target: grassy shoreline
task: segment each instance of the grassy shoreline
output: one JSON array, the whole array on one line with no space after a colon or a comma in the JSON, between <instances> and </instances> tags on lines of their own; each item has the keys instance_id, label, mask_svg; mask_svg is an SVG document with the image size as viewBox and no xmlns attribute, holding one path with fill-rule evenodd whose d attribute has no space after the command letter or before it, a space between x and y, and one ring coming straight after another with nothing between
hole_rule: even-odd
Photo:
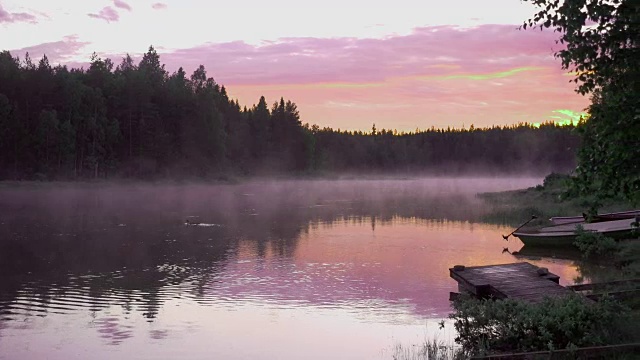
<instances>
[{"instance_id":1,"label":"grassy shoreline","mask_svg":"<svg viewBox=\"0 0 640 360\"><path fill-rule=\"evenodd\" d=\"M456 329L459 334L457 342L463 344L468 354L492 354L504 352L507 347L509 352L575 348L575 341L548 343L549 349L541 342L534 346L532 342L546 336L550 340L557 341L567 334L565 330L575 325L576 317L586 311L576 299L556 299L554 304L544 311L537 305L468 299L455 304L451 318L456 320ZM549 225L549 218L555 216L569 216L587 213L597 204L599 213L630 210L634 205L619 198L601 202L589 197L571 198L566 196L570 178L562 175L552 174L545 178L543 184L526 189L502 192L478 194L488 208L487 214L483 217L483 221L516 226L534 215L538 217L530 226ZM583 277L589 278L591 283L640 277L640 243L638 239L616 242L598 234L584 233L578 237L575 248L578 257L575 261ZM637 296L616 301L610 299L605 301L617 307L616 311L609 311L609 315L595 323L585 317L584 323L571 331L574 336L580 336L581 346L608 345L640 341L640 335L637 330L640 322L640 300ZM618 359L637 359L635 355L622 354ZM519 348L510 348L515 341L527 344ZM566 309L554 316L549 314L559 307ZM587 327L598 330L596 338L593 332L585 331ZM520 310L512 313L515 306ZM613 288L608 291L622 290ZM596 303L599 308L602 303Z\"/></svg>"},{"instance_id":2,"label":"grassy shoreline","mask_svg":"<svg viewBox=\"0 0 640 360\"><path fill-rule=\"evenodd\" d=\"M443 346L433 339L413 349L398 347L393 359L462 359L477 355L492 355L536 351L570 350L568 354L556 354L557 358L581 358L570 352L579 348L640 342L640 296L618 300L606 297L591 306L584 302L580 294L564 298L550 298L543 304L530 304L512 300L504 301L481 300L467 298L453 304L454 310L450 316L458 335L455 345ZM550 217L578 215L588 211L597 201L592 198L567 198L565 195L569 180L568 176L552 174L541 185L519 190L477 194L487 207L486 215L482 218L484 222L516 226L534 215L538 217L532 226L548 225ZM570 250L576 255L574 261L581 274L580 283L587 277L591 283L633 278L640 278L640 240L614 242L586 233L579 244ZM599 212L609 212L631 210L633 205L621 199L613 199L606 202L599 208ZM607 353L595 358L624 360L640 358L633 349ZM621 288L611 288L607 291L625 290ZM551 358L551 352L540 356ZM545 249L541 249L541 256L545 256ZM548 257L556 256L549 252Z\"/></svg>"},{"instance_id":3,"label":"grassy shoreline","mask_svg":"<svg viewBox=\"0 0 640 360\"><path fill-rule=\"evenodd\" d=\"M530 219L532 215L538 216L536 220L531 223L532 226L550 224L548 219L555 216L573 216L588 212L598 203L598 212L611 212L632 210L634 205L619 198L610 199L605 201L600 201L594 197L570 197L566 195L570 179L568 175L550 174L544 179L543 184L525 189L509 191L477 194L477 196L484 201L489 210L482 220L489 223L505 224L514 226Z\"/></svg>"}]
</instances>

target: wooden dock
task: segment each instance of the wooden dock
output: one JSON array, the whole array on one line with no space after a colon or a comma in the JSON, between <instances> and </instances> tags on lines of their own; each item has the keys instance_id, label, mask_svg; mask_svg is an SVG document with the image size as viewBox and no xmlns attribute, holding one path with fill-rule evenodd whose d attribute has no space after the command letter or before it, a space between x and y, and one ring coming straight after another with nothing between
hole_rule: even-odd
<instances>
[{"instance_id":1,"label":"wooden dock","mask_svg":"<svg viewBox=\"0 0 640 360\"><path fill-rule=\"evenodd\" d=\"M571 289L559 285L559 276L551 273L545 268L541 268L526 262L508 264L483 266L467 267L459 265L449 269L451 277L457 281L461 292L470 293L480 298L515 299L535 303L542 301L545 297L554 296L565 296L574 293Z\"/></svg>"}]
</instances>

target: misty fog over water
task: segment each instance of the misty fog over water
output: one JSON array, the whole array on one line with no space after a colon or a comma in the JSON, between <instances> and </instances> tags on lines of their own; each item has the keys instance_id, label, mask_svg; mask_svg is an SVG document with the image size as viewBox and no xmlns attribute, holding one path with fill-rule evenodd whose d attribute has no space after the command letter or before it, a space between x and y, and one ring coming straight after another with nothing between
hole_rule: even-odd
<instances>
[{"instance_id":1,"label":"misty fog over water","mask_svg":"<svg viewBox=\"0 0 640 360\"><path fill-rule=\"evenodd\" d=\"M543 180L538 178L421 178L394 180L293 180L253 181L237 184L0 184L0 359L147 358L151 359L204 358L244 359L249 358L297 359L302 358L390 358L388 351L396 342L420 344L428 333L438 332L435 322L449 313L448 293L457 289L455 281L449 279L448 268L456 264L483 265L522 261L502 249L518 250L521 245L516 239L505 243L500 235L512 231L509 227L480 223L487 210L475 195L480 192L509 190L534 186ZM544 259L527 260L560 275L563 283L571 282L578 272L571 261Z\"/></svg>"}]
</instances>

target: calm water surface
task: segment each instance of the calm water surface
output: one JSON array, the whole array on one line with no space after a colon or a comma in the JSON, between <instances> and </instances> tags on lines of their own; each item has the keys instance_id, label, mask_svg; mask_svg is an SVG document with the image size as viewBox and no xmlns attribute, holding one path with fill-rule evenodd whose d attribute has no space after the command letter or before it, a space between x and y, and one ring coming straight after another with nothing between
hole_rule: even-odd
<instances>
[{"instance_id":1,"label":"calm water surface","mask_svg":"<svg viewBox=\"0 0 640 360\"><path fill-rule=\"evenodd\" d=\"M480 222L486 210L475 193L521 188L538 184L542 179L466 179L349 180L252 182L235 185L104 185L87 184L3 185L0 189L0 359L352 359L391 359L393 346L419 344L426 338L450 339L454 334L451 325L440 331L436 323L450 312L449 292L458 289L447 270L455 264L481 265L529 261L560 275L562 284L571 283L579 273L572 261L549 258L523 259L502 251L506 246L511 252L523 246L517 239L506 243L501 236L513 229Z\"/></svg>"}]
</instances>

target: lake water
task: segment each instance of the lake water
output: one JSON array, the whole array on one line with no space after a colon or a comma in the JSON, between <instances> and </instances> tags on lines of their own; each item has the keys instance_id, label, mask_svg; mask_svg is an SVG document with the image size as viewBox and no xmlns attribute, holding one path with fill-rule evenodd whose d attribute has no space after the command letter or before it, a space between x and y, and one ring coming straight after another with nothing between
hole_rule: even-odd
<instances>
[{"instance_id":1,"label":"lake water","mask_svg":"<svg viewBox=\"0 0 640 360\"><path fill-rule=\"evenodd\" d=\"M525 178L511 179L442 179L259 181L234 185L44 184L0 184L0 359L392 359L395 345L413 346L435 337L449 342L454 335L451 324L440 330L436 324L450 312L449 292L458 290L456 282L449 278L448 268L460 263L467 266L529 261L559 275L563 284L572 283L579 271L571 261L548 258L522 259L502 250L518 251L522 244L515 238L506 243L501 236L513 228L479 222L486 209L475 193L536 186L542 179Z\"/></svg>"}]
</instances>

